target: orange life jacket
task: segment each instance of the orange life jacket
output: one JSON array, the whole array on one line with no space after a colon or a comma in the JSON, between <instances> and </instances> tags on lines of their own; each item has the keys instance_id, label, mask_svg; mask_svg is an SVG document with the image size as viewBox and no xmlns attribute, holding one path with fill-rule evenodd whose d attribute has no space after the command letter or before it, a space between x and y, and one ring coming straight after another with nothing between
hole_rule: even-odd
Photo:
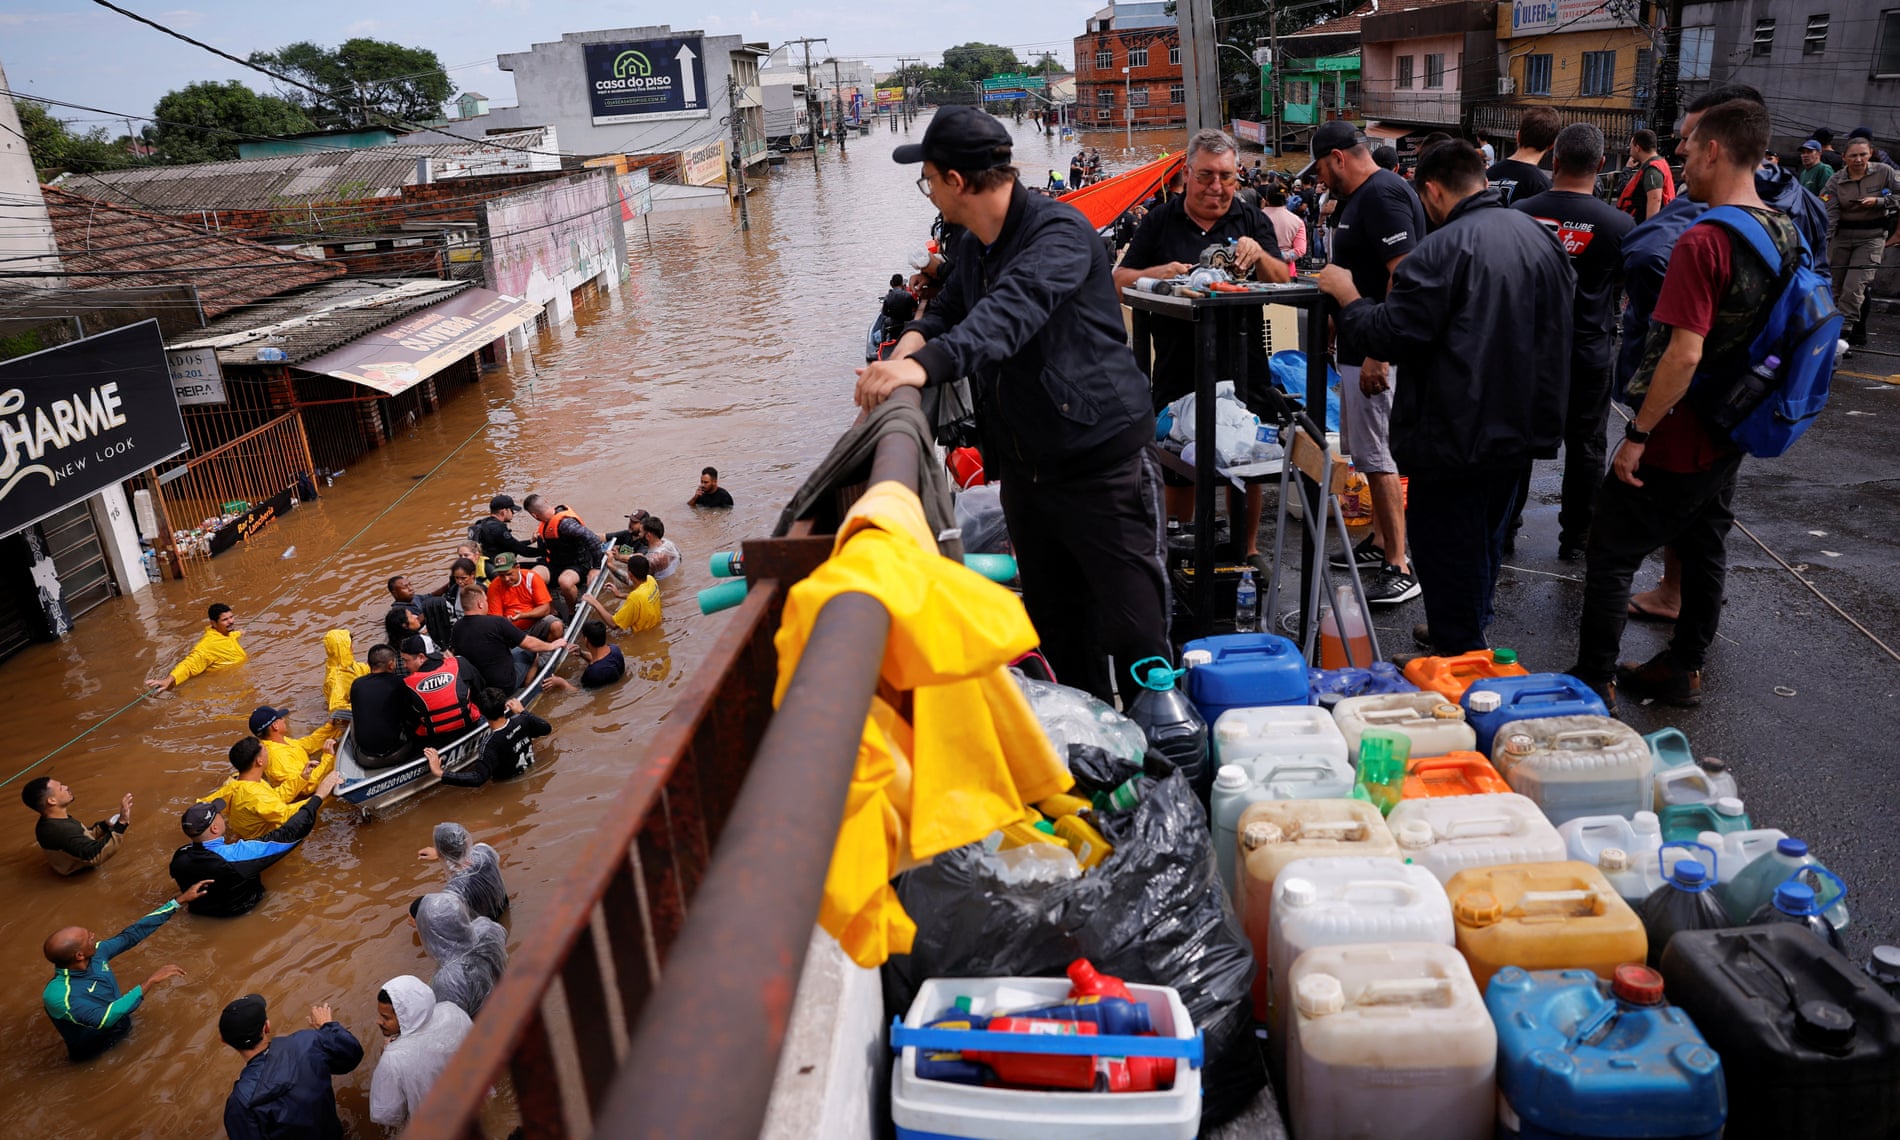
<instances>
[{"instance_id":1,"label":"orange life jacket","mask_svg":"<svg viewBox=\"0 0 1900 1140\"><path fill-rule=\"evenodd\" d=\"M458 661L453 655L444 652L436 669L410 673L402 680L422 703L423 711L415 735L420 740L435 740L455 736L481 723L480 715L470 702L468 686Z\"/></svg>"},{"instance_id":2,"label":"orange life jacket","mask_svg":"<svg viewBox=\"0 0 1900 1140\"><path fill-rule=\"evenodd\" d=\"M571 519L584 528L586 524L576 513L563 506L538 526L537 535L547 553L547 560L551 567L557 569L571 568L590 569L592 561L586 540L575 537L560 537L558 528L563 519Z\"/></svg>"}]
</instances>

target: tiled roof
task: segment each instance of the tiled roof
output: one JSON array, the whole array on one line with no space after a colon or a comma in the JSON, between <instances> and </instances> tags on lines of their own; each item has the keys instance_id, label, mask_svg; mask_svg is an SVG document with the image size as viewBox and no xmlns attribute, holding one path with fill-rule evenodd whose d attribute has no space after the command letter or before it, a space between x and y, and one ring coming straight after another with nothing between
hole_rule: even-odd
<instances>
[{"instance_id":1,"label":"tiled roof","mask_svg":"<svg viewBox=\"0 0 1900 1140\"><path fill-rule=\"evenodd\" d=\"M262 244L219 237L167 217L109 205L47 186L42 190L65 271L82 274L98 271L102 277L80 276L69 279L74 288L188 284L196 286L202 311L208 319L292 289L344 275L342 264L289 254Z\"/></svg>"},{"instance_id":2,"label":"tiled roof","mask_svg":"<svg viewBox=\"0 0 1900 1140\"><path fill-rule=\"evenodd\" d=\"M221 365L253 365L263 363L256 354L263 348L282 349L285 363L293 365L313 358L472 287L473 282L435 279L353 278L317 285L246 309L169 342L169 348L214 347Z\"/></svg>"},{"instance_id":3,"label":"tiled roof","mask_svg":"<svg viewBox=\"0 0 1900 1140\"><path fill-rule=\"evenodd\" d=\"M1380 10L1377 0L1369 1L1353 9L1345 15L1320 22L1298 31L1281 35L1282 40L1305 37L1359 34L1362 19ZM1390 10L1396 10L1400 5L1389 4Z\"/></svg>"}]
</instances>

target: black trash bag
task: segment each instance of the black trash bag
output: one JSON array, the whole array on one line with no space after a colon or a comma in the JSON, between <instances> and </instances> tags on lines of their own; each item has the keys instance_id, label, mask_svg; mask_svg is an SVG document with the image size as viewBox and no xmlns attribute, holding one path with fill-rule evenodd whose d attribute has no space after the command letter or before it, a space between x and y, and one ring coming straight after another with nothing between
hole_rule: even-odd
<instances>
[{"instance_id":1,"label":"black trash bag","mask_svg":"<svg viewBox=\"0 0 1900 1140\"><path fill-rule=\"evenodd\" d=\"M1086 798L1099 793L1106 793L1134 778L1143 774L1143 763L1126 759L1097 746L1072 741L1067 748L1068 767L1075 781L1071 794Z\"/></svg>"},{"instance_id":2,"label":"black trash bag","mask_svg":"<svg viewBox=\"0 0 1900 1140\"><path fill-rule=\"evenodd\" d=\"M1006 888L983 870L981 845L958 847L894 880L901 901L918 928L911 953L890 958L881 971L887 1015L904 1016L924 980L934 977L1062 976L1074 958L1088 958L1104 975L1176 988L1205 1041L1203 1132L1240 1114L1266 1084L1266 1072L1253 1040L1250 994L1256 964L1216 873L1206 816L1187 780L1178 774L1144 785L1143 799L1132 811L1098 814L1097 820L1116 846L1114 855L1076 880Z\"/></svg>"}]
</instances>

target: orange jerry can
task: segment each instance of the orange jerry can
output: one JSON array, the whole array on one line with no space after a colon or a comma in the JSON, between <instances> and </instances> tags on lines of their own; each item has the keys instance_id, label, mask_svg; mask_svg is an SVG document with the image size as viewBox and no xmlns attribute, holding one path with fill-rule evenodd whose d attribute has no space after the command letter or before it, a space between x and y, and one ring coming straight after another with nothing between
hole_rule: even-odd
<instances>
[{"instance_id":1,"label":"orange jerry can","mask_svg":"<svg viewBox=\"0 0 1900 1140\"><path fill-rule=\"evenodd\" d=\"M1511 792L1511 787L1482 754L1474 751L1456 751L1440 756L1415 758L1408 763L1400 799L1410 799Z\"/></svg>"},{"instance_id":2,"label":"orange jerry can","mask_svg":"<svg viewBox=\"0 0 1900 1140\"><path fill-rule=\"evenodd\" d=\"M1467 688L1477 680L1494 678L1528 676L1528 672L1518 661L1516 651L1506 648L1495 648L1446 657L1419 657L1404 666L1404 678L1421 689L1436 691L1454 703L1460 703Z\"/></svg>"}]
</instances>

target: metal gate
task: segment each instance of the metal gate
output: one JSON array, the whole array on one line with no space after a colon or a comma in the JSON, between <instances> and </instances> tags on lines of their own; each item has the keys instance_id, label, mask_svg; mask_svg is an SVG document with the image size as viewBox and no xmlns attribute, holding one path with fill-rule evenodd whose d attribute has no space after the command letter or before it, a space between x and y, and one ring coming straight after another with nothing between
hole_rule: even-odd
<instances>
[{"instance_id":1,"label":"metal gate","mask_svg":"<svg viewBox=\"0 0 1900 1140\"><path fill-rule=\"evenodd\" d=\"M48 556L53 563L65 607L73 620L113 597L117 591L104 556L96 525L87 502L82 502L55 513L37 524Z\"/></svg>"},{"instance_id":2,"label":"metal gate","mask_svg":"<svg viewBox=\"0 0 1900 1140\"><path fill-rule=\"evenodd\" d=\"M234 527L245 530L257 525L253 510L289 491L294 498L301 482L314 487L309 446L300 414L292 410L223 445L152 475L152 485L159 507L161 533L155 547L168 554L175 574L183 576L182 561L207 559L230 543L219 540L220 534Z\"/></svg>"}]
</instances>

